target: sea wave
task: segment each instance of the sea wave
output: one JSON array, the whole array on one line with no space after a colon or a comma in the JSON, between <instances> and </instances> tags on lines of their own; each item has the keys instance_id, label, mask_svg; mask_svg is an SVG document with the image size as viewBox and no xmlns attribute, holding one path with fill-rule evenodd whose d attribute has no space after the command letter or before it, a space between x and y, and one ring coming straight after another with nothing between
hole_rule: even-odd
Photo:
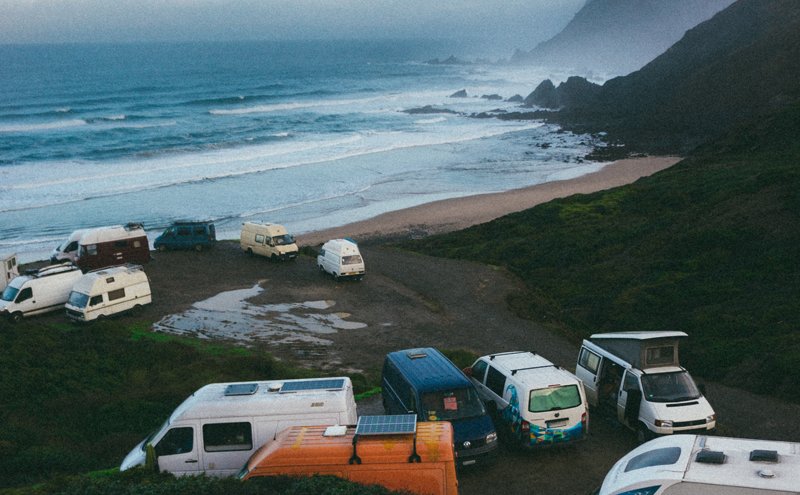
<instances>
[{"instance_id":1,"label":"sea wave","mask_svg":"<svg viewBox=\"0 0 800 495\"><path fill-rule=\"evenodd\" d=\"M74 120L34 124L1 125L0 126L0 132L14 133L15 132L32 132L72 127L87 125L87 121L82 119L72 119Z\"/></svg>"}]
</instances>

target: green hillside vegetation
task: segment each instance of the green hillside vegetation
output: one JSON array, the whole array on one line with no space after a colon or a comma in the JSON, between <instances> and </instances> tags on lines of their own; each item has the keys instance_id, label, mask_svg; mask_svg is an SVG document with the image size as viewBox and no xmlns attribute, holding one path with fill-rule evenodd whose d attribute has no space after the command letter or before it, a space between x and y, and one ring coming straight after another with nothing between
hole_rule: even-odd
<instances>
[{"instance_id":1,"label":"green hillside vegetation","mask_svg":"<svg viewBox=\"0 0 800 495\"><path fill-rule=\"evenodd\" d=\"M151 431L160 425L176 407L201 386L215 382L300 378L315 376L311 371L293 369L276 361L267 354L231 346L172 337L147 331L149 322L128 326L116 321L99 322L84 326L51 326L29 323L13 326L4 322L0 324L0 427L0 489L23 486L95 470L118 467L125 455ZM361 375L351 375L356 394L376 387ZM172 493L189 491L176 489Z\"/></svg>"},{"instance_id":2,"label":"green hillside vegetation","mask_svg":"<svg viewBox=\"0 0 800 495\"><path fill-rule=\"evenodd\" d=\"M467 260L505 267L528 285L529 295L508 300L520 313L564 331L576 340L597 332L641 330L684 330L690 337L682 347L682 361L695 375L800 403L800 297L800 121L800 103L781 111L747 121L671 168L628 186L554 201L459 232L397 244L404 249L432 255Z\"/></svg>"}]
</instances>

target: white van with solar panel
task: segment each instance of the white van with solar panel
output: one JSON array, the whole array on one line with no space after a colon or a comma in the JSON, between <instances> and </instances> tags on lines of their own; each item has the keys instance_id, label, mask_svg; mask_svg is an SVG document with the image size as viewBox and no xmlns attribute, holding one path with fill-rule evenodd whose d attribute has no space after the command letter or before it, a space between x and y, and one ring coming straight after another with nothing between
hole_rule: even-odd
<instances>
[{"instance_id":1,"label":"white van with solar panel","mask_svg":"<svg viewBox=\"0 0 800 495\"><path fill-rule=\"evenodd\" d=\"M177 476L202 474L224 477L237 473L256 449L285 429L293 426L352 425L357 423L356 407L351 380L346 377L334 378L209 384L198 390L178 407L162 426L148 436L127 455L120 467L123 471L139 465L145 465L148 445L152 445L159 470L170 472Z\"/></svg>"},{"instance_id":2,"label":"white van with solar panel","mask_svg":"<svg viewBox=\"0 0 800 495\"><path fill-rule=\"evenodd\" d=\"M777 495L800 494L800 443L693 435L672 435L650 441L631 451L616 463L608 473L602 485L593 495Z\"/></svg>"}]
</instances>

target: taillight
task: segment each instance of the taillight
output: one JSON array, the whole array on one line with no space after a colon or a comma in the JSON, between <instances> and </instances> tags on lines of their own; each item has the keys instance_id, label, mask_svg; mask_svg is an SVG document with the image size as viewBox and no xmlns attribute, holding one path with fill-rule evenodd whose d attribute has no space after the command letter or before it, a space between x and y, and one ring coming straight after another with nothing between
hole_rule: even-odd
<instances>
[{"instance_id":1,"label":"taillight","mask_svg":"<svg viewBox=\"0 0 800 495\"><path fill-rule=\"evenodd\" d=\"M522 420L521 423L521 431L524 433L529 433L530 431L530 423L529 423L526 421Z\"/></svg>"}]
</instances>

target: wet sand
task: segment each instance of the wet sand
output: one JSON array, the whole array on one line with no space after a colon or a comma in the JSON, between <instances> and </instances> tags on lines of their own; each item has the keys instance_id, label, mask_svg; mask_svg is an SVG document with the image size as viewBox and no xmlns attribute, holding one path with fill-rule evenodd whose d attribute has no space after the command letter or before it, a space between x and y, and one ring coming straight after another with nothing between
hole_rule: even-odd
<instances>
[{"instance_id":1,"label":"wet sand","mask_svg":"<svg viewBox=\"0 0 800 495\"><path fill-rule=\"evenodd\" d=\"M676 164L682 158L667 156L656 156L619 160L608 165L596 172L572 179L555 181L500 193L485 194L437 201L406 209L386 213L370 219L328 229L312 232L298 236L298 245L314 246L334 238L350 238L358 242L373 243L382 241L424 237L428 235L450 232L487 222L511 213L521 211L542 203L580 193L586 194L631 183Z\"/></svg>"}]
</instances>

